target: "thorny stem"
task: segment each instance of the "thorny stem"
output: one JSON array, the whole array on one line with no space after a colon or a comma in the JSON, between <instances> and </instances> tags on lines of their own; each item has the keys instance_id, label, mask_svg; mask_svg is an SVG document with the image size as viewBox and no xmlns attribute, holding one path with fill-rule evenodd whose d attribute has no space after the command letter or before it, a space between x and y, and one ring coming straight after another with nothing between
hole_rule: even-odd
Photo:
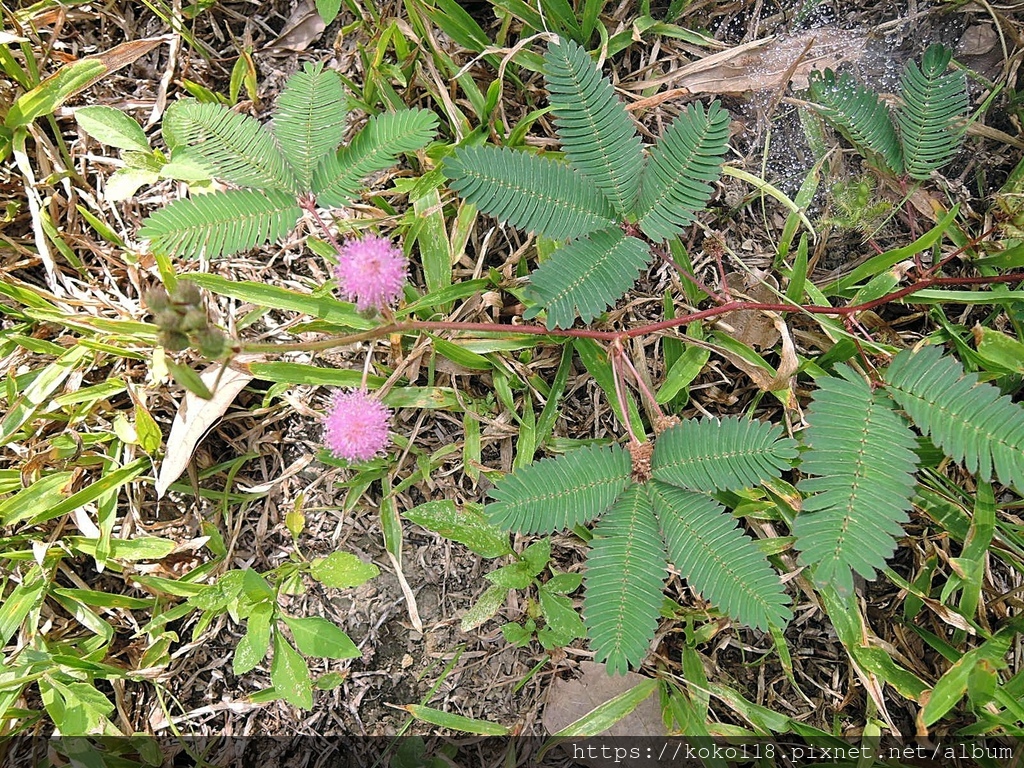
<instances>
[{"instance_id":1,"label":"thorny stem","mask_svg":"<svg viewBox=\"0 0 1024 768\"><path fill-rule=\"evenodd\" d=\"M967 247L958 248L941 260L937 262L926 270L921 270L920 275L924 278L929 278L941 269L952 260L962 255ZM998 227L992 226L972 242L976 243L981 242L996 231Z\"/></svg>"},{"instance_id":2,"label":"thorny stem","mask_svg":"<svg viewBox=\"0 0 1024 768\"><path fill-rule=\"evenodd\" d=\"M921 277L908 286L868 302L842 307L739 301L732 299L727 285L720 246L714 249L722 283L721 295L710 289L695 276L683 269L659 247L660 256L674 266L680 274L717 302L718 306L677 317L620 331L598 331L590 329L548 329L544 326L452 321L397 320L390 309L384 311L385 324L370 330L316 341L279 344L250 343L241 345L241 349L255 353L328 350L397 333L435 331L544 335L567 338L585 338L618 344L618 355L625 360L621 345L622 341L667 330L701 320L740 310L758 310L783 313L796 312L852 317L857 313L898 300L931 286L990 285L996 283L1024 282L1024 273L969 278L937 278L931 276L954 257L962 253L967 247L960 248L927 271L920 271ZM311 195L299 198L299 207L310 213L339 255L342 247L317 211L315 198ZM646 397L655 402L633 366L626 360L638 384ZM617 373L614 380L630 434L634 439L623 399L618 391L620 384ZM624 225L627 234L636 235L631 226ZM611 356L614 366L615 348Z\"/></svg>"},{"instance_id":3,"label":"thorny stem","mask_svg":"<svg viewBox=\"0 0 1024 768\"><path fill-rule=\"evenodd\" d=\"M410 320L391 322L371 330L310 342L254 344L242 344L244 351L274 353L272 352L326 350L383 337L391 334L424 331L439 331L543 335L566 338L584 338L608 342L644 336L739 310L759 310L785 313L794 312L840 316L848 316L892 302L933 286L958 286L1024 282L1024 271L999 276L955 278L923 278L910 285L871 301L843 307L754 302L733 300L714 307L673 318L618 331L600 331L588 329L560 329L550 330L540 325L522 325L453 321L432 321Z\"/></svg>"},{"instance_id":4,"label":"thorny stem","mask_svg":"<svg viewBox=\"0 0 1024 768\"><path fill-rule=\"evenodd\" d=\"M719 276L721 293L727 301L732 299L731 290L729 286L723 260L723 244L720 240L713 238L708 241L706 249L711 251L716 263Z\"/></svg>"}]
</instances>

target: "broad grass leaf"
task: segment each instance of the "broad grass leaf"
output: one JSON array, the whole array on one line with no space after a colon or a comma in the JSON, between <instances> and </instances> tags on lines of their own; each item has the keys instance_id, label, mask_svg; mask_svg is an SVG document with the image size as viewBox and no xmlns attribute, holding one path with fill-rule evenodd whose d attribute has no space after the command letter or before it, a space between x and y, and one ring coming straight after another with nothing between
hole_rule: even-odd
<instances>
[{"instance_id":1,"label":"broad grass leaf","mask_svg":"<svg viewBox=\"0 0 1024 768\"><path fill-rule=\"evenodd\" d=\"M54 112L65 100L88 87L109 71L102 62L86 58L64 65L56 72L43 80L36 86L18 97L11 106L5 119L5 126L12 130L27 125L40 116Z\"/></svg>"},{"instance_id":2,"label":"broad grass leaf","mask_svg":"<svg viewBox=\"0 0 1024 768\"><path fill-rule=\"evenodd\" d=\"M509 734L509 729L503 725L453 714L426 706L409 704L402 707L410 714L419 720L447 729L485 736L505 736Z\"/></svg>"}]
</instances>

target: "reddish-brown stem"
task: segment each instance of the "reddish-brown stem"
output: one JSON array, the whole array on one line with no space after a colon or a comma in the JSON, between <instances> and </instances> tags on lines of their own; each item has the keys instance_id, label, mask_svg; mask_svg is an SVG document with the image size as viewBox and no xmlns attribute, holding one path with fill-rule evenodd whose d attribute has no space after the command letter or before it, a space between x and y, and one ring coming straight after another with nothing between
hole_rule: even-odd
<instances>
[{"instance_id":1,"label":"reddish-brown stem","mask_svg":"<svg viewBox=\"0 0 1024 768\"><path fill-rule=\"evenodd\" d=\"M978 244L998 229L994 226L979 236L966 245L958 248L928 269L920 272L920 277L925 278L930 277L940 270L947 264L954 259L962 255L968 248Z\"/></svg>"},{"instance_id":2,"label":"reddish-brown stem","mask_svg":"<svg viewBox=\"0 0 1024 768\"><path fill-rule=\"evenodd\" d=\"M800 312L844 317L895 301L932 286L977 285L1024 282L1024 273L969 278L938 278L930 276L938 269L967 248L961 248L931 268L912 284L874 300L844 307L835 307L742 301L732 299L725 278L721 249L712 245L722 282L722 295L717 294L677 264L659 247L660 256L673 265L681 275L718 302L718 306L677 317L620 331L599 331L588 329L548 329L542 326L452 321L396 320L389 311L385 316L386 324L371 330L313 342L298 342L291 344L247 344L243 347L250 352L272 352L324 350L381 337L395 333L434 331L545 335L566 338L583 338L620 344L623 340L660 332L701 320L740 310L757 310L777 312ZM334 248L340 253L341 246L317 211L315 198L311 196L299 199L300 207L311 214ZM640 387L644 386L634 368L633 373Z\"/></svg>"},{"instance_id":3,"label":"reddish-brown stem","mask_svg":"<svg viewBox=\"0 0 1024 768\"><path fill-rule=\"evenodd\" d=\"M722 294L728 299L731 299L731 290L728 284L727 278L727 274L725 270L722 251L716 249L715 254L715 258L719 275L721 290Z\"/></svg>"},{"instance_id":4,"label":"reddish-brown stem","mask_svg":"<svg viewBox=\"0 0 1024 768\"><path fill-rule=\"evenodd\" d=\"M844 307L826 307L810 305L752 302L733 300L718 306L677 317L620 331L599 331L588 329L550 329L537 325L521 325L452 321L429 321L411 320L389 323L370 330L315 342L300 342L292 344L244 344L246 351L259 352L309 351L329 349L396 333L423 331L436 331L544 335L566 338L584 338L608 342L647 335L739 310L754 310L847 316L895 301L930 287L1024 282L1024 273L1012 273L1000 276L964 278L926 278L874 300Z\"/></svg>"}]
</instances>

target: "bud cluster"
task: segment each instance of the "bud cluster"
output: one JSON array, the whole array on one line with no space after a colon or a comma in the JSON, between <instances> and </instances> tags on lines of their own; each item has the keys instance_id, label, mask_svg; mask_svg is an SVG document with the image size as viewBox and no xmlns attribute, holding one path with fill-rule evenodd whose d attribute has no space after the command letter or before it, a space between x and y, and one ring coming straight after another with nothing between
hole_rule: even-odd
<instances>
[{"instance_id":1,"label":"bud cluster","mask_svg":"<svg viewBox=\"0 0 1024 768\"><path fill-rule=\"evenodd\" d=\"M180 351L195 345L204 356L213 359L221 358L230 348L230 339L209 321L201 292L193 283L181 280L169 295L161 286L147 290L143 297L146 304L153 314L154 323L159 327L158 343L167 349L174 351Z\"/></svg>"}]
</instances>

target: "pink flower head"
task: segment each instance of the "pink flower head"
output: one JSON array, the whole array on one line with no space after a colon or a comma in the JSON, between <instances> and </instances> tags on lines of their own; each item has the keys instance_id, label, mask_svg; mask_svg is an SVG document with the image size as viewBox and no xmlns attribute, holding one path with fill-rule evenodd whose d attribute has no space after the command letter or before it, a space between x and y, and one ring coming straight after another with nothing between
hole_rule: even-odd
<instances>
[{"instance_id":1,"label":"pink flower head","mask_svg":"<svg viewBox=\"0 0 1024 768\"><path fill-rule=\"evenodd\" d=\"M353 461L365 461L373 458L388 445L388 430L391 411L363 390L348 392L339 390L334 393L331 407L326 417L324 440L331 453L337 458Z\"/></svg>"},{"instance_id":2,"label":"pink flower head","mask_svg":"<svg viewBox=\"0 0 1024 768\"><path fill-rule=\"evenodd\" d=\"M407 276L407 263L400 249L396 247L386 238L371 235L360 239L349 240L342 247L335 273L338 280L340 293L346 300L356 302L356 310L382 309L398 299Z\"/></svg>"}]
</instances>

